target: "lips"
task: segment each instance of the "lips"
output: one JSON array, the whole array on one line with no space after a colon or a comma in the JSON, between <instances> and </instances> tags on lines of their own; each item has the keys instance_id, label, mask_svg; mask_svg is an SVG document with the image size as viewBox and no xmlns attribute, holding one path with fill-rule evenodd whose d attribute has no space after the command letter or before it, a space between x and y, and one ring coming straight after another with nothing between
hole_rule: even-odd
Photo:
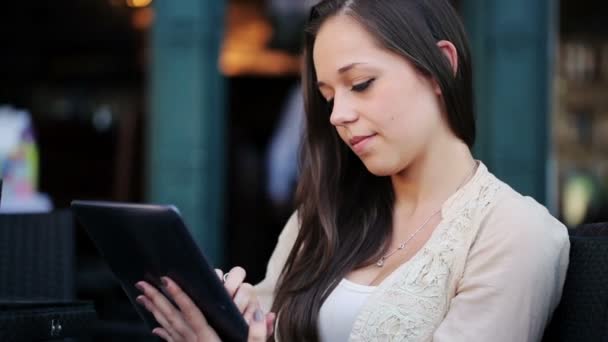
<instances>
[{"instance_id":1,"label":"lips","mask_svg":"<svg viewBox=\"0 0 608 342\"><path fill-rule=\"evenodd\" d=\"M354 151L357 153L363 152L363 150L367 142L377 134L369 134L371 135L359 136L355 136L349 140L349 143Z\"/></svg>"}]
</instances>

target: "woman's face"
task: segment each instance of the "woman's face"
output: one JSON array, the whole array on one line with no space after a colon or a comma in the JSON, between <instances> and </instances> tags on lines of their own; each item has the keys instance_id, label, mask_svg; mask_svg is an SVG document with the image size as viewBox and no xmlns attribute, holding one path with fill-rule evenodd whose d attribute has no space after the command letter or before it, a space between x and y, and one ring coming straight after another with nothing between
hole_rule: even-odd
<instances>
[{"instance_id":1,"label":"woman's face","mask_svg":"<svg viewBox=\"0 0 608 342\"><path fill-rule=\"evenodd\" d=\"M318 33L313 50L313 57L319 89L324 98L334 104L329 121L335 126L340 137L359 157L371 173L381 176L394 175L403 170L429 146L433 139L446 131L441 112L440 91L434 82L417 71L407 59L380 47L376 41L358 22L346 15L339 15L330 18L322 25Z\"/></svg>"}]
</instances>

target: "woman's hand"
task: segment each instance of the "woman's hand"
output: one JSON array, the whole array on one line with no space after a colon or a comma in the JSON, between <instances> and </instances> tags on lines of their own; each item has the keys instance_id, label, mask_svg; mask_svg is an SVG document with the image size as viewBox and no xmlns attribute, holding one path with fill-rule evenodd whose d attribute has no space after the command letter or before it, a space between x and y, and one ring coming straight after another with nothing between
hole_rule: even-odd
<instances>
[{"instance_id":1,"label":"woman's hand","mask_svg":"<svg viewBox=\"0 0 608 342\"><path fill-rule=\"evenodd\" d=\"M224 285L228 293L243 316L246 322L249 324L253 318L255 312L260 306L259 302L252 285L244 282L246 275L246 273L244 269L240 267L235 267L225 274L219 269L215 270L218 276Z\"/></svg>"},{"instance_id":2,"label":"woman's hand","mask_svg":"<svg viewBox=\"0 0 608 342\"><path fill-rule=\"evenodd\" d=\"M166 292L176 304L177 308L172 305L167 298L154 287L143 281L139 282L135 285L144 295L137 297L137 301L153 314L157 321L162 327L154 329L153 333L168 341L221 341L212 327L208 324L204 316L191 300L176 283L167 277L162 278ZM225 287L249 325L249 341L264 341L272 334L275 316L272 312L265 316L261 310L256 296L251 285L243 282L246 272L241 268L234 268L225 277L219 270L215 270L221 279L225 279Z\"/></svg>"}]
</instances>

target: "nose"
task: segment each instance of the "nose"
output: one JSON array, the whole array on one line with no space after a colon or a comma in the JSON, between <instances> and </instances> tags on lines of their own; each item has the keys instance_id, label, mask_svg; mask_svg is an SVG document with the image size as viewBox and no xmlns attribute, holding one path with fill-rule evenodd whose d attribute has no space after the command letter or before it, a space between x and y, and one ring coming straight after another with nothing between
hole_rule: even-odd
<instances>
[{"instance_id":1,"label":"nose","mask_svg":"<svg viewBox=\"0 0 608 342\"><path fill-rule=\"evenodd\" d=\"M355 121L358 119L358 115L356 111L345 98L341 97L339 99L336 94L333 101L334 101L332 111L330 117L330 123L335 126L342 126Z\"/></svg>"}]
</instances>

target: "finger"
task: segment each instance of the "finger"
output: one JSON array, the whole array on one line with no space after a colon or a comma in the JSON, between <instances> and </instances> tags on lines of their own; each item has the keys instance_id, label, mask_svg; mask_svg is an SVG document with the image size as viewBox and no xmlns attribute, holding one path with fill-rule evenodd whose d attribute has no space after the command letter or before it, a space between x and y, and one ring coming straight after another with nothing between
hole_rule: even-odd
<instances>
[{"instance_id":1,"label":"finger","mask_svg":"<svg viewBox=\"0 0 608 342\"><path fill-rule=\"evenodd\" d=\"M171 279L167 277L162 277L167 291L178 306L188 324L194 331L198 331L209 328L206 318L204 316L197 306L192 301L188 295Z\"/></svg>"},{"instance_id":2,"label":"finger","mask_svg":"<svg viewBox=\"0 0 608 342\"><path fill-rule=\"evenodd\" d=\"M152 330L152 333L169 342L173 342L174 341L166 330L162 328L156 328Z\"/></svg>"},{"instance_id":3,"label":"finger","mask_svg":"<svg viewBox=\"0 0 608 342\"><path fill-rule=\"evenodd\" d=\"M175 331L173 329L169 323L164 316L148 298L143 295L139 295L136 299L138 303L146 308L153 315L155 319L164 329L163 329L170 338L172 336L177 338L179 334ZM173 338L170 339L173 340Z\"/></svg>"},{"instance_id":4,"label":"finger","mask_svg":"<svg viewBox=\"0 0 608 342\"><path fill-rule=\"evenodd\" d=\"M253 285L246 283L242 283L238 288L236 293L234 297L234 302L237 307L242 314L244 314L245 310L248 306L252 306L252 304L256 304L254 309L258 307L257 300L254 300L253 291ZM256 303L252 303L253 300Z\"/></svg>"},{"instance_id":5,"label":"finger","mask_svg":"<svg viewBox=\"0 0 608 342\"><path fill-rule=\"evenodd\" d=\"M234 296L239 286L244 280L246 276L246 273L244 269L240 267L236 267L229 271L228 275L224 284L226 289L231 297L235 297Z\"/></svg>"},{"instance_id":6,"label":"finger","mask_svg":"<svg viewBox=\"0 0 608 342\"><path fill-rule=\"evenodd\" d=\"M261 309L257 309L254 315L254 318L251 323L249 327L249 335L248 342L264 342L267 337L267 329L266 324L265 317Z\"/></svg>"},{"instance_id":7,"label":"finger","mask_svg":"<svg viewBox=\"0 0 608 342\"><path fill-rule=\"evenodd\" d=\"M272 312L270 312L266 314L267 333L267 337L271 337L274 332L274 325L276 317L276 314Z\"/></svg>"},{"instance_id":8,"label":"finger","mask_svg":"<svg viewBox=\"0 0 608 342\"><path fill-rule=\"evenodd\" d=\"M218 276L221 282L222 281L223 283L223 277L224 275L222 270L220 269L215 269L215 271Z\"/></svg>"},{"instance_id":9,"label":"finger","mask_svg":"<svg viewBox=\"0 0 608 342\"><path fill-rule=\"evenodd\" d=\"M166 328L173 338L178 339L173 333L174 330L179 336L188 339L195 338L195 335L191 328L187 325L183 318L181 313L169 302L167 298L154 287L144 281L137 283L138 287L143 292L145 297L152 302L168 323L170 327L162 326Z\"/></svg>"},{"instance_id":10,"label":"finger","mask_svg":"<svg viewBox=\"0 0 608 342\"><path fill-rule=\"evenodd\" d=\"M247 323L249 325L250 325L255 313L259 308L259 304L257 300L255 300L248 305L244 313L243 312L243 317Z\"/></svg>"}]
</instances>

